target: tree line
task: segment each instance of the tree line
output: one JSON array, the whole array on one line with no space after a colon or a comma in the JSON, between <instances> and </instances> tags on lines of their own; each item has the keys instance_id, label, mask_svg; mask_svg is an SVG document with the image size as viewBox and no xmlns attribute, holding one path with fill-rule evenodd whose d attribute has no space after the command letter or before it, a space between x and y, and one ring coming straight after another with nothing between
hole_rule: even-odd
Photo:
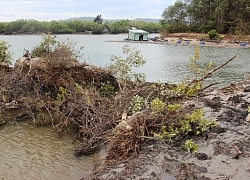
<instances>
[{"instance_id":1,"label":"tree line","mask_svg":"<svg viewBox=\"0 0 250 180\"><path fill-rule=\"evenodd\" d=\"M177 0L174 5L168 7L163 11L162 15L161 24L165 32L189 32L206 33L211 30L215 29L218 33L241 34L250 34L250 0Z\"/></svg>"},{"instance_id":2,"label":"tree line","mask_svg":"<svg viewBox=\"0 0 250 180\"><path fill-rule=\"evenodd\" d=\"M54 21L56 20L48 21L39 21L32 19L27 20L25 19L21 19L9 22L0 22L0 34L39 34L44 33L61 34L65 34L84 33L90 31L94 34L110 33L112 34L123 33L127 33L129 28L133 27L147 31L150 33L154 33L159 32L161 26L160 22L156 23L140 21L122 20L117 21L113 22L106 21L104 24L99 14L96 19L93 21L71 20L67 21Z\"/></svg>"}]
</instances>

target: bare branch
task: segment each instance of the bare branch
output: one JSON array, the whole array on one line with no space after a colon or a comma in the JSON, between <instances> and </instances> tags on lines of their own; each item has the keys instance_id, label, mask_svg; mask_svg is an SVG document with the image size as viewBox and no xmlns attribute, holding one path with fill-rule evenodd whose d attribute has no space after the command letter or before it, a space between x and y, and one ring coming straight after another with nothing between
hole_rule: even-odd
<instances>
[{"instance_id":1,"label":"bare branch","mask_svg":"<svg viewBox=\"0 0 250 180\"><path fill-rule=\"evenodd\" d=\"M186 89L190 87L193 83L197 82L201 82L202 81L208 77L213 73L219 69L223 67L233 60L235 57L236 59L236 55L234 56L226 61L226 62L218 66L212 70L210 71L202 77L199 79L194 79L190 82L187 84Z\"/></svg>"}]
</instances>

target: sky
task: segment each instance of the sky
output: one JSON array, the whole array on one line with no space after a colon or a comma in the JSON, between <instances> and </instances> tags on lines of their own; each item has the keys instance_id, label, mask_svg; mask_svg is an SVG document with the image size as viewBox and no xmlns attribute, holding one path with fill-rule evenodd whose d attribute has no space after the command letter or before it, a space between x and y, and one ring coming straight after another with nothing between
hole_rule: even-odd
<instances>
[{"instance_id":1,"label":"sky","mask_svg":"<svg viewBox=\"0 0 250 180\"><path fill-rule=\"evenodd\" d=\"M101 14L103 19L126 19L147 18L160 19L163 12L165 8L174 4L176 0L114 0L0 0L0 22L5 22L14 21L20 19L34 19L40 21L62 20L70 18L79 17L95 17L99 14Z\"/></svg>"}]
</instances>

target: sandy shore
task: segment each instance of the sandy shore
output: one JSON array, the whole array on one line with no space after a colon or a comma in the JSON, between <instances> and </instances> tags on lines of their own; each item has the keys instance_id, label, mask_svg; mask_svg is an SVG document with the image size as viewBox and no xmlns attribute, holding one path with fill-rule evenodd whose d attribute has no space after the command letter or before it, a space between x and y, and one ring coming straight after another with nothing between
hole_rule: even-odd
<instances>
[{"instance_id":1,"label":"sandy shore","mask_svg":"<svg viewBox=\"0 0 250 180\"><path fill-rule=\"evenodd\" d=\"M109 42L113 42L138 43L158 44L174 45L183 46L193 46L195 45L207 47L229 48L250 48L250 41L241 41L225 40L221 40L220 42L204 40L204 41L199 40L201 39L193 38L183 38L181 39L177 37L168 37L164 38L160 38L159 40L155 41L132 41L128 40L120 41L107 41ZM241 43L246 43L245 46L242 46Z\"/></svg>"},{"instance_id":2,"label":"sandy shore","mask_svg":"<svg viewBox=\"0 0 250 180\"><path fill-rule=\"evenodd\" d=\"M250 47L249 44L250 40L247 38L245 38L243 39L236 36L219 35L222 37L220 41L218 40L209 40L208 35L204 34L198 34L176 33L174 34L170 34L163 37L159 37L160 41L154 42L157 43L165 43L175 45L195 45L204 46L215 47L234 48L248 48ZM246 43L244 47L242 43Z\"/></svg>"},{"instance_id":3,"label":"sandy shore","mask_svg":"<svg viewBox=\"0 0 250 180\"><path fill-rule=\"evenodd\" d=\"M200 41L202 40L196 39L184 38L180 40L179 38L167 37L166 40L169 40L166 42L167 41L160 42L160 43L176 45L181 45L185 46L192 45L206 46L211 47L216 47L233 48L248 48L250 47L246 42L246 46L241 46L241 43L232 42L227 40L223 40L220 42L204 41ZM158 43L157 41L156 43Z\"/></svg>"},{"instance_id":4,"label":"sandy shore","mask_svg":"<svg viewBox=\"0 0 250 180\"><path fill-rule=\"evenodd\" d=\"M151 40L147 41L133 41L129 40L119 41L108 41L111 42L123 42L128 43L126 42L133 43L141 43L160 44L173 45L186 46L190 46L195 45L208 47L229 48L250 48L250 38L247 37L243 38L237 37L239 36L219 35L222 37L221 40L209 40L208 35L204 34L197 34L189 33L191 34L185 33L177 33L173 34L169 34L164 36L158 37L150 37L149 35L150 40L151 38L155 38L158 40L154 41ZM245 45L241 44L245 42Z\"/></svg>"}]
</instances>

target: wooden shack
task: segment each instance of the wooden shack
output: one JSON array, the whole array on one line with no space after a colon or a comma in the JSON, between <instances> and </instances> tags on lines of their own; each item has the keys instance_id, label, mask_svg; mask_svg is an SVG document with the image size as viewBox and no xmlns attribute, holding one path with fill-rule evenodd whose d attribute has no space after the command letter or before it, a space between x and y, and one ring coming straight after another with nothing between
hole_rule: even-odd
<instances>
[{"instance_id":1,"label":"wooden shack","mask_svg":"<svg viewBox=\"0 0 250 180\"><path fill-rule=\"evenodd\" d=\"M143 30L141 30L133 28L134 29L129 30L128 38L129 40L138 41L148 41L148 35L149 33Z\"/></svg>"}]
</instances>

